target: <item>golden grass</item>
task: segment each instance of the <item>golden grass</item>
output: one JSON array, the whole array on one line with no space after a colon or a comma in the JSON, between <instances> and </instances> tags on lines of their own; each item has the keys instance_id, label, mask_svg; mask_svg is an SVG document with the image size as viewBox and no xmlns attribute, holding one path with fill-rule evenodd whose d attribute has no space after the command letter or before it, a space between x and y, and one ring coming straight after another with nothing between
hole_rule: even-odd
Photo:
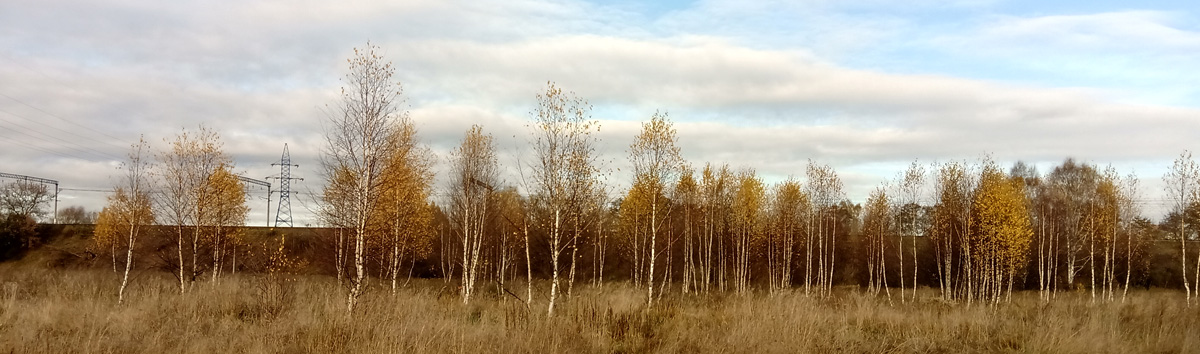
<instances>
[{"instance_id":1,"label":"golden grass","mask_svg":"<svg viewBox=\"0 0 1200 354\"><path fill-rule=\"evenodd\" d=\"M924 290L921 302L904 304L864 295L852 288L840 289L829 299L806 298L802 293L693 296L669 295L648 311L642 307L643 291L618 283L599 288L577 288L552 319L545 316L544 299L538 299L532 312L511 297L494 295L494 287L484 287L482 296L465 306L442 280L417 280L394 295L380 285L370 289L352 319L345 314L344 293L333 279L308 275L292 280L255 275L228 277L216 284L201 282L182 296L168 274L143 273L133 280L126 305L115 304L116 274L95 270L66 270L0 265L0 353L296 353L321 352L416 353L512 353L673 352L792 353L797 352L914 353L1013 352L1073 353L1155 353L1200 352L1200 309L1186 307L1180 291L1138 291L1125 303L1091 303L1086 293L1059 294L1059 299L1043 305L1032 292L1014 295L1013 302L996 306L969 306L937 302L935 290Z\"/></svg>"}]
</instances>

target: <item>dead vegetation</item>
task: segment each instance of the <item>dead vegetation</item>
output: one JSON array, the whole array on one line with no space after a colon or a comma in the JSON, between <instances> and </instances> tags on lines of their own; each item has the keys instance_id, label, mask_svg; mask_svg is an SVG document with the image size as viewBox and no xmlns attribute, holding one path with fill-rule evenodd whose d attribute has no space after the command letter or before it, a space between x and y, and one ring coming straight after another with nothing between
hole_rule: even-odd
<instances>
[{"instance_id":1,"label":"dead vegetation","mask_svg":"<svg viewBox=\"0 0 1200 354\"><path fill-rule=\"evenodd\" d=\"M901 303L867 295L855 287L837 288L829 299L810 298L798 292L698 296L669 294L646 311L643 290L622 284L580 288L549 318L539 304L548 300L535 298L532 310L509 295L497 295L495 286L482 287L477 301L463 306L453 284L437 280L416 280L393 295L382 281L371 282L352 318L345 313L344 292L332 278L310 275L294 277L237 274L215 284L199 283L182 296L170 274L149 271L134 275L125 304L117 305L113 289L120 276L104 270L51 269L7 263L0 268L0 352L31 353L127 353L400 352L411 353L498 352L577 353L604 352L889 352L935 353L984 352L1125 353L1189 352L1200 346L1200 308L1187 308L1181 292L1170 290L1138 291L1124 303L1091 303L1086 293L1060 293L1057 300L1044 304L1034 292L1016 293L1011 303L988 306L943 303L934 289L923 289L917 302Z\"/></svg>"}]
</instances>

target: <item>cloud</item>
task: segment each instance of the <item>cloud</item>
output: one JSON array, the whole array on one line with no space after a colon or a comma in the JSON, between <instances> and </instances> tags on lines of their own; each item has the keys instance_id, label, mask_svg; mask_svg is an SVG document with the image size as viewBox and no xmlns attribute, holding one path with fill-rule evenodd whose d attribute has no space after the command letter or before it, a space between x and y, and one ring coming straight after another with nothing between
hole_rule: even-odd
<instances>
[{"instance_id":1,"label":"cloud","mask_svg":"<svg viewBox=\"0 0 1200 354\"><path fill-rule=\"evenodd\" d=\"M442 73L435 81L412 84L425 90L456 92L469 100L495 100L507 105L527 107L546 77L554 78L561 87L575 88L581 95L606 104L631 107L642 112L631 117L601 117L606 118L642 119L657 108L670 110L687 122L689 113L715 111L727 115L726 121L746 125L779 125L804 130L807 125L828 125L868 131L883 128L970 137L1039 137L1046 131L1046 141L1032 140L1021 141L1039 150L1060 145L1050 151L1110 149L1114 153L1128 153L1128 149L1061 143L1069 133L1081 132L1090 137L1106 134L1127 135L1147 131L1174 136L1180 126L1193 126L1194 109L1108 102L1106 93L1099 90L1044 88L929 75L905 75L850 69L822 62L802 53L748 49L705 38L693 38L670 41L642 41L605 37L577 36L507 44L458 42L416 43L410 55L397 58L402 67L416 68L418 72ZM778 119L755 119L755 115L766 113ZM1155 140L1140 146L1156 147ZM1120 129L1124 126L1137 126L1136 130Z\"/></svg>"},{"instance_id":2,"label":"cloud","mask_svg":"<svg viewBox=\"0 0 1200 354\"><path fill-rule=\"evenodd\" d=\"M752 168L773 179L802 174L809 159L831 164L843 174L854 199L893 174L879 172L889 166L902 168L915 158L927 161L972 158L991 152L1001 161L1055 162L1069 155L1092 161L1132 164L1169 159L1193 141L1189 133L1200 130L1199 109L1120 99L1126 92L1106 86L1059 85L1017 80L1001 82L947 74L903 72L845 64L845 56L891 40L916 32L913 19L875 7L863 16L830 1L811 4L705 2L652 16L590 3L523 0L504 2L413 1L400 3L182 2L33 2L0 4L0 46L14 49L1 56L0 81L18 83L0 91L45 113L0 96L0 108L20 117L0 116L35 127L31 119L54 126L33 128L52 134L71 132L104 142L89 146L117 156L142 133L156 146L180 131L204 124L221 132L226 148L246 175L257 179L279 172L271 166L287 142L307 192L319 192L322 182L318 167L326 105L334 103L345 58L368 39L381 46L406 87L407 107L425 142L444 159L471 124L480 124L498 139L502 164L514 171L529 152L526 122L536 95L549 80L592 101L593 117L602 121L598 151L613 171L626 170L625 150L642 122L656 110L667 110L676 123L684 155L697 167L709 162ZM1169 61L1193 59L1198 36L1171 24L1178 19L1168 13L1124 12L1081 16L997 17L960 35L942 35L926 43L948 52L1023 60L1046 57L1085 67L1087 54L1134 50ZM67 185L102 189L115 172L115 160L72 152L68 145L0 131L0 170L60 179ZM102 194L77 194L70 199L96 210L103 205ZM45 112L91 128L87 131L49 116ZM611 184L622 185L629 179L614 171ZM803 38L779 46L787 32ZM256 210L250 221L266 220L266 213ZM753 33L767 31L773 39L758 40ZM519 172L509 172L509 182L519 183ZM296 205L297 220L305 220L300 202ZM1057 46L1074 52L1046 51Z\"/></svg>"},{"instance_id":3,"label":"cloud","mask_svg":"<svg viewBox=\"0 0 1200 354\"><path fill-rule=\"evenodd\" d=\"M1024 18L1020 17L1000 17L983 26L978 36L991 43L1006 42L1012 47L1051 46L1106 51L1116 50L1166 52L1193 52L1200 48L1200 33L1184 30L1173 25L1178 19L1179 15L1160 11L1124 11L1081 15L1056 15Z\"/></svg>"},{"instance_id":4,"label":"cloud","mask_svg":"<svg viewBox=\"0 0 1200 354\"><path fill-rule=\"evenodd\" d=\"M1200 80L1200 73L1187 69L1200 65L1200 33L1184 25L1191 14L1162 11L1117 11L1077 15L1015 16L991 16L973 25L960 28L955 33L938 33L931 36L931 40L921 45L957 58L985 60L991 63L994 71L1019 73L1028 77L1037 77L1048 83L1058 85L1066 84L1108 89L1123 101L1173 105L1200 106L1200 92L1191 83Z\"/></svg>"}]
</instances>

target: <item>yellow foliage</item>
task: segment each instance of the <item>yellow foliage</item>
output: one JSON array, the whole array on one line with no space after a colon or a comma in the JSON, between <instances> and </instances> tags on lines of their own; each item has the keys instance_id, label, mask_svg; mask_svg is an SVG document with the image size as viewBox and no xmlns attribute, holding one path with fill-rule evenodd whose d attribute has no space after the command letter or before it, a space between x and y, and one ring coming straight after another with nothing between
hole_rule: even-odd
<instances>
[{"instance_id":1,"label":"yellow foliage","mask_svg":"<svg viewBox=\"0 0 1200 354\"><path fill-rule=\"evenodd\" d=\"M974 281L981 282L980 286L1001 286L994 279L1001 279L1008 281L1024 268L1027 262L1026 256L1033 234L1025 200L1024 185L1020 180L1007 178L996 166L990 164L984 166L973 204L974 235L967 241L973 252L973 263L980 273Z\"/></svg>"},{"instance_id":2,"label":"yellow foliage","mask_svg":"<svg viewBox=\"0 0 1200 354\"><path fill-rule=\"evenodd\" d=\"M210 175L204 186L206 199L199 201L205 204L200 208L205 211L201 216L201 226L208 226L227 227L244 225L246 215L249 209L246 203L246 195L243 184L231 170L231 166L221 163Z\"/></svg>"},{"instance_id":3,"label":"yellow foliage","mask_svg":"<svg viewBox=\"0 0 1200 354\"><path fill-rule=\"evenodd\" d=\"M266 256L266 261L265 268L269 274L276 274L278 273L291 274L298 272L307 266L307 262L299 258L289 256L286 248L287 234L280 234L278 240L278 244L273 246L271 242L263 243L264 253Z\"/></svg>"},{"instance_id":4,"label":"yellow foliage","mask_svg":"<svg viewBox=\"0 0 1200 354\"><path fill-rule=\"evenodd\" d=\"M106 206L99 212L89 247L91 251L96 253L107 252L111 252L111 250L118 241L120 233L118 224L119 222L112 207Z\"/></svg>"}]
</instances>

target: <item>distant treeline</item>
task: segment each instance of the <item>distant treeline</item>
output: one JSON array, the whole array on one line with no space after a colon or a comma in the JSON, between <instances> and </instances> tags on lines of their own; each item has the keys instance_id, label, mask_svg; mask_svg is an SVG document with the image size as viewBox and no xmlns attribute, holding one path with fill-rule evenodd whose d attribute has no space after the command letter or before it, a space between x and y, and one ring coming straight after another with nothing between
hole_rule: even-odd
<instances>
[{"instance_id":1,"label":"distant treeline","mask_svg":"<svg viewBox=\"0 0 1200 354\"><path fill-rule=\"evenodd\" d=\"M261 274L272 272L335 276L334 249L338 230L326 228L288 228L242 227L238 232L245 240L229 252L238 254L236 266L233 261L222 265L227 273L242 272ZM16 262L37 262L46 267L115 269L124 267L123 259L114 257L111 250L96 249L92 237L95 225L85 224L60 225L41 224L33 227L27 235L13 235L8 227L0 237L6 242L21 236L21 246L5 242L3 261ZM1158 236L1137 259L1140 268L1134 270L1133 287L1183 289L1180 279L1179 246L1176 241L1162 238L1170 232L1170 225L1154 225L1150 231ZM597 281L600 263L605 264L605 281L632 281L632 261L620 254L607 254L602 262L596 260L597 251L591 245L580 251L579 280L590 284ZM868 286L869 276L866 266L865 246L858 242L846 242L838 250L846 259L837 271L835 285ZM175 251L170 237L151 237L151 241L139 245L135 251L140 271L170 272L178 266L168 254ZM409 264L402 271L418 278L441 278L453 272L456 257L442 257L457 246L437 243L435 250ZM921 286L938 287L937 271L928 237L915 237L918 248L918 281ZM533 275L544 280L550 276L547 253L534 251L532 255ZM1028 273L1018 285L1019 289L1037 289L1036 276ZM269 263L273 255L278 259L281 244L286 258L292 261L289 265ZM507 271L510 279L524 277L523 263ZM887 273L889 284L896 287L899 283L899 270L894 268ZM377 272L384 269L380 255L372 257L369 267ZM150 234L172 235L174 228L154 227ZM754 278L753 286L763 289L768 287L767 278ZM683 269L685 260L675 256L671 268ZM680 279L676 276L670 291L681 291ZM1194 251L1200 246L1200 242L1188 241L1189 250ZM195 276L200 279L210 270L203 266ZM861 229L851 233L851 239L862 239ZM1082 278L1075 288L1086 288L1086 279ZM544 235L534 236L537 242L545 241ZM766 275L765 263L756 266ZM495 269L484 274L497 274L500 269ZM209 264L210 259L202 259L202 264ZM889 261L896 262L898 257L892 256ZM384 278L377 273L375 278ZM906 247L912 246L905 240Z\"/></svg>"}]
</instances>

